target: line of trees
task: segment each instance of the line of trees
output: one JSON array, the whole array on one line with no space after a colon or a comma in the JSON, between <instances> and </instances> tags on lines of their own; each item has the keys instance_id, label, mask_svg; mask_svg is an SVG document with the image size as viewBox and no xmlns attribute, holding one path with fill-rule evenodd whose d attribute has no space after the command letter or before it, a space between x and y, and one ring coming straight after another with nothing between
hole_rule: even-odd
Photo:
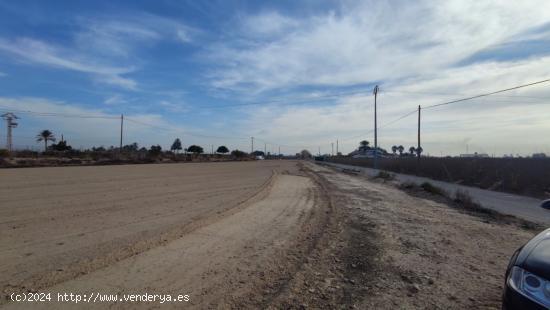
<instances>
[{"instance_id":1,"label":"line of trees","mask_svg":"<svg viewBox=\"0 0 550 310\"><path fill-rule=\"evenodd\" d=\"M419 156L421 155L423 151L422 147L416 147L412 146L408 149L410 156ZM399 155L400 156L404 156L404 154L405 148L401 145L397 146L395 145L391 148L393 153L395 156L398 151Z\"/></svg>"},{"instance_id":2,"label":"line of trees","mask_svg":"<svg viewBox=\"0 0 550 310\"><path fill-rule=\"evenodd\" d=\"M161 145L153 145L148 149L143 147L141 149L136 142L124 146L120 149L112 146L108 149L102 146L98 147L92 147L89 151L96 152L102 152L119 151L122 153L146 153L151 156L156 157L160 156L163 153ZM36 137L36 142L44 142L44 152L51 151L72 151L72 147L62 138L56 145L56 138L54 134L51 130L47 129L40 131ZM176 137L169 150L177 155L183 150L187 153L191 153L197 155L205 153L203 147L196 145L191 145L184 149L181 139ZM216 150L216 154L226 154L231 152L231 155L241 158L247 156L247 153L239 150L230 151L227 146L221 145Z\"/></svg>"}]
</instances>

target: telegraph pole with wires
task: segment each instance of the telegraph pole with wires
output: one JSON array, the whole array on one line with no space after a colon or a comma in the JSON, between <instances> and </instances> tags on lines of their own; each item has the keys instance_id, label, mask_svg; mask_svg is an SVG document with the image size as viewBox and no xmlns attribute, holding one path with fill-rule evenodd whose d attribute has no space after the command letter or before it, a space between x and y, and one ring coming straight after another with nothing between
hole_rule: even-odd
<instances>
[{"instance_id":1,"label":"telegraph pole with wires","mask_svg":"<svg viewBox=\"0 0 550 310\"><path fill-rule=\"evenodd\" d=\"M421 148L421 107L419 104L418 109L418 125L417 142L417 149L420 150ZM421 150L417 152L418 156L418 159L420 159L421 154Z\"/></svg>"},{"instance_id":2,"label":"telegraph pole with wires","mask_svg":"<svg viewBox=\"0 0 550 310\"><path fill-rule=\"evenodd\" d=\"M251 137L251 155L254 151L254 137Z\"/></svg>"},{"instance_id":3,"label":"telegraph pole with wires","mask_svg":"<svg viewBox=\"0 0 550 310\"><path fill-rule=\"evenodd\" d=\"M1 115L4 119L6 122L7 130L6 147L9 153L13 151L12 128L16 128L18 125L18 123L13 121L20 118L16 116L16 115L10 112Z\"/></svg>"},{"instance_id":4,"label":"telegraph pole with wires","mask_svg":"<svg viewBox=\"0 0 550 310\"><path fill-rule=\"evenodd\" d=\"M336 154L338 157L339 153L339 142L337 138L336 143Z\"/></svg>"},{"instance_id":5,"label":"telegraph pole with wires","mask_svg":"<svg viewBox=\"0 0 550 310\"><path fill-rule=\"evenodd\" d=\"M335 143L331 142L331 156L334 156L334 144Z\"/></svg>"},{"instance_id":6,"label":"telegraph pole with wires","mask_svg":"<svg viewBox=\"0 0 550 310\"><path fill-rule=\"evenodd\" d=\"M376 85L373 91L374 97L374 161L373 165L376 170L377 167L378 147L377 138L377 94L379 90L379 89L378 85Z\"/></svg>"},{"instance_id":7,"label":"telegraph pole with wires","mask_svg":"<svg viewBox=\"0 0 550 310\"><path fill-rule=\"evenodd\" d=\"M119 152L122 152L123 140L123 127L124 119L123 114L121 114L120 119L121 120L120 127L120 139Z\"/></svg>"}]
</instances>

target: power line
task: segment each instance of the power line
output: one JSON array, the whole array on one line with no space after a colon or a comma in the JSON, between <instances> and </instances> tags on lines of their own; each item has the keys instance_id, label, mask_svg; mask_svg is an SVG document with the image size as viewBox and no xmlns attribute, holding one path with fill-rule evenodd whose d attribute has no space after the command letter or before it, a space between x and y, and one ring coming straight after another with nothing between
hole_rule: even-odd
<instances>
[{"instance_id":1,"label":"power line","mask_svg":"<svg viewBox=\"0 0 550 310\"><path fill-rule=\"evenodd\" d=\"M290 105L298 103L308 103L322 101L318 99L327 99L360 94L367 94L371 91L355 91L353 92L349 92L332 94L322 95L316 96L312 98L297 97L291 98L283 98L275 100L267 101L262 101L246 103L231 104L214 106L206 106L203 108L211 108L215 109L220 108L226 108L246 106L255 105L266 105L276 103L285 103L285 105ZM288 101L293 100L295 101Z\"/></svg>"},{"instance_id":2,"label":"power line","mask_svg":"<svg viewBox=\"0 0 550 310\"><path fill-rule=\"evenodd\" d=\"M550 82L550 79L545 79L547 80L543 80L527 84L517 86L504 89L488 93L486 93L469 97L450 101L423 107L423 109L429 109L445 105L453 104L454 103L461 102L478 98L483 97L491 96L492 95L509 91L523 88L539 84Z\"/></svg>"},{"instance_id":3,"label":"power line","mask_svg":"<svg viewBox=\"0 0 550 310\"><path fill-rule=\"evenodd\" d=\"M0 107L0 111L13 112L25 114L30 114L36 116L60 117L75 118L79 118L102 119L117 119L120 117L111 116L97 115L75 114L64 113L52 112L42 112L27 110L13 109L9 107Z\"/></svg>"},{"instance_id":4,"label":"power line","mask_svg":"<svg viewBox=\"0 0 550 310\"><path fill-rule=\"evenodd\" d=\"M182 131L174 128L170 128L156 125L140 121L126 117L124 119L131 122L142 125L147 126L161 130L173 132L178 132L183 134L184 135L200 137L204 138L221 139L236 139L241 140L245 139L248 140L249 138L240 137L218 136L214 136L185 132Z\"/></svg>"},{"instance_id":5,"label":"power line","mask_svg":"<svg viewBox=\"0 0 550 310\"><path fill-rule=\"evenodd\" d=\"M380 126L378 126L379 130L381 128L384 128L393 124L403 119L416 113L418 113L417 112L416 108L415 110L409 112L393 120L383 124ZM339 139L343 141L348 141L354 139L370 134L374 132L374 129L373 129L366 132L363 132L362 134L347 138L343 139Z\"/></svg>"}]
</instances>

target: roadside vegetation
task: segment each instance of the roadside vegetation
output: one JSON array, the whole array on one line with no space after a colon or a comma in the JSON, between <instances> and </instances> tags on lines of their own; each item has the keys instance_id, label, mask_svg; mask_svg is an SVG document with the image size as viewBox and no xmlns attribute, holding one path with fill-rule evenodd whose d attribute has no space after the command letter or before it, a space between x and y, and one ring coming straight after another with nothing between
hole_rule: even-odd
<instances>
[{"instance_id":1,"label":"roadside vegetation","mask_svg":"<svg viewBox=\"0 0 550 310\"><path fill-rule=\"evenodd\" d=\"M397 184L398 188L399 188L414 196L428 199L444 203L450 206L472 215L478 216L483 220L487 222L496 221L494 222L509 224L514 224L520 227L528 230L532 230L537 232L543 229L542 225L538 224L509 215L503 214L494 210L486 208L477 202L466 192L458 190L453 193L450 193L428 182L425 182L419 185L411 182L406 182Z\"/></svg>"},{"instance_id":2,"label":"roadside vegetation","mask_svg":"<svg viewBox=\"0 0 550 310\"><path fill-rule=\"evenodd\" d=\"M478 187L484 189L506 192L540 198L550 198L550 158L461 158L449 157L445 158L429 157L415 158L410 156L391 158L379 158L377 164L380 169L397 173L416 175L453 183ZM327 161L349 165L368 167L373 167L373 158L355 158L339 156L327 158Z\"/></svg>"}]
</instances>

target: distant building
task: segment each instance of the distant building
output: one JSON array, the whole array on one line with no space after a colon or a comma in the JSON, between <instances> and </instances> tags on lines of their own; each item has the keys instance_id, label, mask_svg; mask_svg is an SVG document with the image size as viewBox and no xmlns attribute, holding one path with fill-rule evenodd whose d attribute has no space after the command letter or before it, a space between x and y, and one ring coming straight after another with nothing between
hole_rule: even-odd
<instances>
[{"instance_id":1,"label":"distant building","mask_svg":"<svg viewBox=\"0 0 550 310\"><path fill-rule=\"evenodd\" d=\"M460 156L458 157L465 158L488 158L489 156L488 154L484 153L478 153L476 152L472 154L460 154Z\"/></svg>"}]
</instances>

